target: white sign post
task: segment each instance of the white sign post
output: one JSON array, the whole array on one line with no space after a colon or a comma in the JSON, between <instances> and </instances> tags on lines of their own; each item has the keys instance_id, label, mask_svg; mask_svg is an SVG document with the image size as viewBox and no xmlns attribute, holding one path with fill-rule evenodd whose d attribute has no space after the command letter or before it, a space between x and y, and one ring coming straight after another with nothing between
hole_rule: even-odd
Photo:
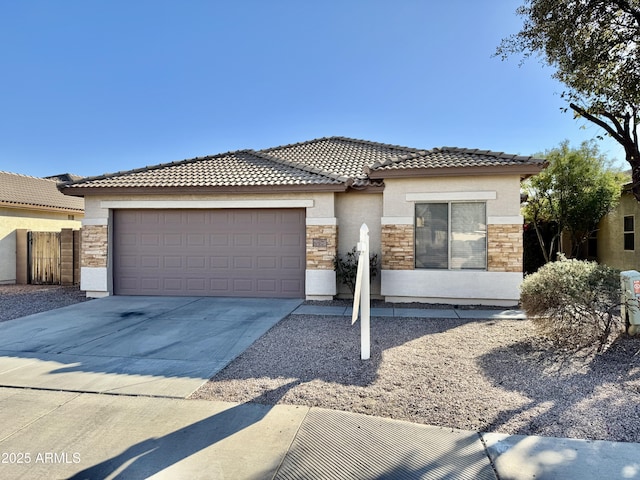
<instances>
[{"instance_id":1,"label":"white sign post","mask_svg":"<svg viewBox=\"0 0 640 480\"><path fill-rule=\"evenodd\" d=\"M361 311L361 359L365 360L370 358L370 276L369 253L369 230L366 224L362 224L360 231L360 240L357 245L357 249L360 253L358 262L352 319L352 326L358 318L359 308Z\"/></svg>"}]
</instances>

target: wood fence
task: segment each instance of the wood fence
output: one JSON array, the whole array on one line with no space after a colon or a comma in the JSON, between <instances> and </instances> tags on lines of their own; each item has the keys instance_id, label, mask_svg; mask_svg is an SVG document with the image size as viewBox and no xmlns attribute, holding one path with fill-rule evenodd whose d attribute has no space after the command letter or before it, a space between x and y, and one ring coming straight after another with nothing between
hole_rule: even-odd
<instances>
[{"instance_id":1,"label":"wood fence","mask_svg":"<svg viewBox=\"0 0 640 480\"><path fill-rule=\"evenodd\" d=\"M80 278L79 258L80 254L80 231L63 228L61 232L41 232L22 230L16 230L16 284L53 284L70 285L79 284Z\"/></svg>"},{"instance_id":2,"label":"wood fence","mask_svg":"<svg viewBox=\"0 0 640 480\"><path fill-rule=\"evenodd\" d=\"M60 232L30 232L28 234L28 260L29 284L61 284L60 253Z\"/></svg>"}]
</instances>

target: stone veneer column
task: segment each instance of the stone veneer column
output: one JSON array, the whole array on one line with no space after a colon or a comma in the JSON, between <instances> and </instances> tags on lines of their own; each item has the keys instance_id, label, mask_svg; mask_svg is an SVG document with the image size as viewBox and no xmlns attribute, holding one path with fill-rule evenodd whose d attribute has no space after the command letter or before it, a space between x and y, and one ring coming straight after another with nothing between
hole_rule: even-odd
<instances>
[{"instance_id":1,"label":"stone veneer column","mask_svg":"<svg viewBox=\"0 0 640 480\"><path fill-rule=\"evenodd\" d=\"M84 225L81 231L81 267L107 267L108 237L108 229L106 225Z\"/></svg>"},{"instance_id":2,"label":"stone veneer column","mask_svg":"<svg viewBox=\"0 0 640 480\"><path fill-rule=\"evenodd\" d=\"M381 231L381 251L382 255L381 266L382 270L412 270L415 268L414 255L414 229L413 225L399 224L383 224Z\"/></svg>"},{"instance_id":3,"label":"stone veneer column","mask_svg":"<svg viewBox=\"0 0 640 480\"><path fill-rule=\"evenodd\" d=\"M523 228L521 224L489 224L487 228L488 242L487 240L488 271L501 272L523 272Z\"/></svg>"},{"instance_id":4,"label":"stone veneer column","mask_svg":"<svg viewBox=\"0 0 640 480\"><path fill-rule=\"evenodd\" d=\"M338 229L337 225L306 225L306 268L310 270L334 270L334 259L337 253L338 233Z\"/></svg>"}]
</instances>

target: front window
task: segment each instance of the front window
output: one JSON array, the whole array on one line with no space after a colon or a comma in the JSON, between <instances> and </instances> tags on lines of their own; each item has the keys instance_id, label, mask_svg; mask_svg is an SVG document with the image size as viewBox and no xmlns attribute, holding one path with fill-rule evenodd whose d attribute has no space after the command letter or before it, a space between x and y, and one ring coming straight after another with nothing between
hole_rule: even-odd
<instances>
[{"instance_id":1,"label":"front window","mask_svg":"<svg viewBox=\"0 0 640 480\"><path fill-rule=\"evenodd\" d=\"M482 202L449 202L445 203L423 203L415 205L415 268L444 269L486 269L487 262L486 231L486 204Z\"/></svg>"}]
</instances>

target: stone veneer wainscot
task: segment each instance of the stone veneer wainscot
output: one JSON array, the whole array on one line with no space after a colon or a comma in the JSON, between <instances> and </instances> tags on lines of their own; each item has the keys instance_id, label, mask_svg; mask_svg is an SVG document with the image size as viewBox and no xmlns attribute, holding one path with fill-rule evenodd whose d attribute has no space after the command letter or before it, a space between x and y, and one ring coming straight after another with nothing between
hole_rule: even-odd
<instances>
[{"instance_id":1,"label":"stone veneer wainscot","mask_svg":"<svg viewBox=\"0 0 640 480\"><path fill-rule=\"evenodd\" d=\"M523 272L523 237L521 224L488 224L488 270L496 272Z\"/></svg>"},{"instance_id":2,"label":"stone veneer wainscot","mask_svg":"<svg viewBox=\"0 0 640 480\"><path fill-rule=\"evenodd\" d=\"M337 253L337 248L338 230L336 225L306 225L306 268L313 270L334 270L334 259Z\"/></svg>"},{"instance_id":3,"label":"stone veneer wainscot","mask_svg":"<svg viewBox=\"0 0 640 480\"><path fill-rule=\"evenodd\" d=\"M383 270L410 270L414 269L414 229L413 225L400 225L388 224L382 225L381 234L381 246L382 260L381 265Z\"/></svg>"},{"instance_id":4,"label":"stone veneer wainscot","mask_svg":"<svg viewBox=\"0 0 640 480\"><path fill-rule=\"evenodd\" d=\"M81 257L81 267L107 267L107 256L108 234L108 230L106 225L84 225L81 231L82 252Z\"/></svg>"}]
</instances>

